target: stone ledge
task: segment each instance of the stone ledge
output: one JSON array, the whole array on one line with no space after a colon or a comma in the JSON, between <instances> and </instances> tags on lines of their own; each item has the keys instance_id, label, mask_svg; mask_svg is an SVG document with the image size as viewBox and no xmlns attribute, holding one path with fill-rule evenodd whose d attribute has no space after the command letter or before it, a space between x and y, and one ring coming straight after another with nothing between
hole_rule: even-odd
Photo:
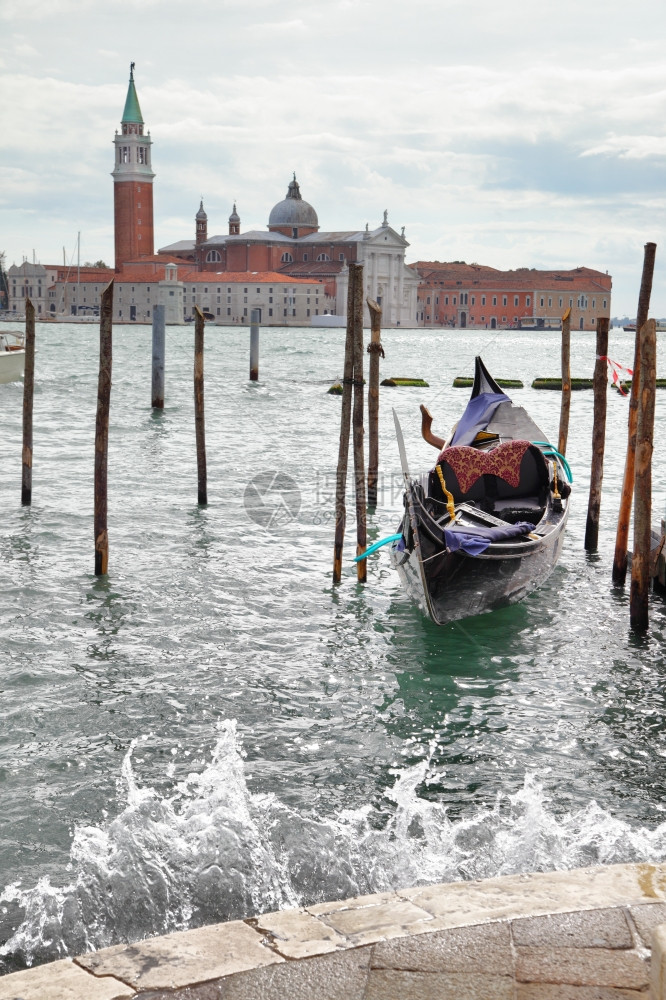
<instances>
[{"instance_id":1,"label":"stone ledge","mask_svg":"<svg viewBox=\"0 0 666 1000\"><path fill-rule=\"evenodd\" d=\"M273 913L113 947L0 978L0 1000L248 1000L391 1000L423 1000L452 996L459 1000L478 1000L482 998L526 1000L616 1000L649 996L649 948L654 933L655 951L651 982L654 1000L666 1000L666 865L638 864L502 877L481 881L412 888Z\"/></svg>"}]
</instances>

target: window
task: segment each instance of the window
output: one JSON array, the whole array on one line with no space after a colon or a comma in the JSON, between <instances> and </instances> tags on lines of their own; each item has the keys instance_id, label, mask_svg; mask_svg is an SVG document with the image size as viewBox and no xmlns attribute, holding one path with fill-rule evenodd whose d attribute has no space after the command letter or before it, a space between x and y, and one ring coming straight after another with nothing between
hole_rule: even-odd
<instances>
[{"instance_id":1,"label":"window","mask_svg":"<svg viewBox=\"0 0 666 1000\"><path fill-rule=\"evenodd\" d=\"M231 309L229 308L227 308L227 315L230 316L231 314Z\"/></svg>"},{"instance_id":2,"label":"window","mask_svg":"<svg viewBox=\"0 0 666 1000\"><path fill-rule=\"evenodd\" d=\"M330 257L325 253L322 253L317 256L317 261L329 261Z\"/></svg>"},{"instance_id":3,"label":"window","mask_svg":"<svg viewBox=\"0 0 666 1000\"><path fill-rule=\"evenodd\" d=\"M503 297L503 306L506 306L507 304L507 297L505 294Z\"/></svg>"},{"instance_id":4,"label":"window","mask_svg":"<svg viewBox=\"0 0 666 1000\"><path fill-rule=\"evenodd\" d=\"M550 296L548 299L548 306L549 308L552 307L552 299Z\"/></svg>"},{"instance_id":5,"label":"window","mask_svg":"<svg viewBox=\"0 0 666 1000\"><path fill-rule=\"evenodd\" d=\"M269 308L268 313L271 318L273 315L273 309L271 308Z\"/></svg>"},{"instance_id":6,"label":"window","mask_svg":"<svg viewBox=\"0 0 666 1000\"><path fill-rule=\"evenodd\" d=\"M606 309L607 307L607 301L605 298L603 301L603 308Z\"/></svg>"},{"instance_id":7,"label":"window","mask_svg":"<svg viewBox=\"0 0 666 1000\"><path fill-rule=\"evenodd\" d=\"M472 296L471 300L471 304L474 305L475 305L475 296Z\"/></svg>"},{"instance_id":8,"label":"window","mask_svg":"<svg viewBox=\"0 0 666 1000\"><path fill-rule=\"evenodd\" d=\"M457 297L455 296L453 296L452 303L454 305L458 304L457 303Z\"/></svg>"},{"instance_id":9,"label":"window","mask_svg":"<svg viewBox=\"0 0 666 1000\"><path fill-rule=\"evenodd\" d=\"M261 291L260 287L257 287L256 291L258 295Z\"/></svg>"},{"instance_id":10,"label":"window","mask_svg":"<svg viewBox=\"0 0 666 1000\"><path fill-rule=\"evenodd\" d=\"M345 260L345 256L344 253L339 253L339 259L340 261L344 261Z\"/></svg>"},{"instance_id":11,"label":"window","mask_svg":"<svg viewBox=\"0 0 666 1000\"><path fill-rule=\"evenodd\" d=\"M497 296L493 296L492 299L492 305L495 306L497 305Z\"/></svg>"},{"instance_id":12,"label":"window","mask_svg":"<svg viewBox=\"0 0 666 1000\"><path fill-rule=\"evenodd\" d=\"M212 250L207 253L206 258L206 262L221 262L221 257L220 253L216 250Z\"/></svg>"},{"instance_id":13,"label":"window","mask_svg":"<svg viewBox=\"0 0 666 1000\"><path fill-rule=\"evenodd\" d=\"M481 298L481 303L484 307L486 304L486 297L484 294Z\"/></svg>"},{"instance_id":14,"label":"window","mask_svg":"<svg viewBox=\"0 0 666 1000\"><path fill-rule=\"evenodd\" d=\"M543 307L544 305L544 298L542 297L540 297L540 307Z\"/></svg>"},{"instance_id":15,"label":"window","mask_svg":"<svg viewBox=\"0 0 666 1000\"><path fill-rule=\"evenodd\" d=\"M244 287L244 293L247 293L248 292L248 288L246 287Z\"/></svg>"},{"instance_id":16,"label":"window","mask_svg":"<svg viewBox=\"0 0 666 1000\"><path fill-rule=\"evenodd\" d=\"M445 304L448 305L449 303L449 295L445 296Z\"/></svg>"},{"instance_id":17,"label":"window","mask_svg":"<svg viewBox=\"0 0 666 1000\"><path fill-rule=\"evenodd\" d=\"M207 294L208 294L208 287L204 287L204 293Z\"/></svg>"},{"instance_id":18,"label":"window","mask_svg":"<svg viewBox=\"0 0 666 1000\"><path fill-rule=\"evenodd\" d=\"M303 256L303 261L306 262L308 261L308 253L304 253Z\"/></svg>"},{"instance_id":19,"label":"window","mask_svg":"<svg viewBox=\"0 0 666 1000\"><path fill-rule=\"evenodd\" d=\"M525 302L527 307L529 307L531 303L531 298L530 296L526 296L526 298Z\"/></svg>"},{"instance_id":20,"label":"window","mask_svg":"<svg viewBox=\"0 0 666 1000\"><path fill-rule=\"evenodd\" d=\"M281 262L286 263L294 262L293 261L293 256L288 252L286 252L282 254L281 258Z\"/></svg>"},{"instance_id":21,"label":"window","mask_svg":"<svg viewBox=\"0 0 666 1000\"><path fill-rule=\"evenodd\" d=\"M517 296L514 296L514 306L518 306L519 304L519 296L515 295Z\"/></svg>"}]
</instances>

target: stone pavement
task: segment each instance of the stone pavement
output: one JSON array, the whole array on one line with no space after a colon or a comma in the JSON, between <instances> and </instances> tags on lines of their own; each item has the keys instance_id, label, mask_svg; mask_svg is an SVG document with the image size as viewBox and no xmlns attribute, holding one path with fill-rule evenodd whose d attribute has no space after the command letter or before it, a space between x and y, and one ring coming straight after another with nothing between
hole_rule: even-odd
<instances>
[{"instance_id":1,"label":"stone pavement","mask_svg":"<svg viewBox=\"0 0 666 1000\"><path fill-rule=\"evenodd\" d=\"M268 914L118 946L0 978L0 1000L311 1000L622 1000L666 1000L666 863L610 866L413 888Z\"/></svg>"}]
</instances>

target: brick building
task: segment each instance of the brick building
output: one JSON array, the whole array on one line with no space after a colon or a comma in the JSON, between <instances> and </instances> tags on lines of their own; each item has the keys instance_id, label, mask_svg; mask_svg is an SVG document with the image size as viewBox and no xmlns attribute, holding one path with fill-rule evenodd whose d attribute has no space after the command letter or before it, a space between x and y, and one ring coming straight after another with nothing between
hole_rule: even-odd
<instances>
[{"instance_id":1,"label":"brick building","mask_svg":"<svg viewBox=\"0 0 666 1000\"><path fill-rule=\"evenodd\" d=\"M608 274L584 267L566 271L551 271L522 268L509 271L501 271L485 266L455 262L448 263L420 261L410 265L420 277L418 315L419 325L439 327L534 328L559 328L562 314L571 307L571 329L595 330L597 316L610 317L610 307L612 280Z\"/></svg>"}]
</instances>

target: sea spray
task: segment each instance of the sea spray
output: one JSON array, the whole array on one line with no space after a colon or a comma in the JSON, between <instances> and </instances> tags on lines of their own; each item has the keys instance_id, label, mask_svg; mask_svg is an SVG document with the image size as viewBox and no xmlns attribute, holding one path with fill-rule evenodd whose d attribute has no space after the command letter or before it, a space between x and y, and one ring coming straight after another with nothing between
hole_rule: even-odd
<instances>
[{"instance_id":1,"label":"sea spray","mask_svg":"<svg viewBox=\"0 0 666 1000\"><path fill-rule=\"evenodd\" d=\"M661 859L666 853L666 823L653 830L633 829L592 802L578 811L555 816L540 783L530 774L514 794L499 793L492 804L451 822L445 806L421 793L438 782L429 755L414 765L393 771L395 780L380 802L348 809L335 816L297 813L272 794L255 794L249 791L234 721L222 724L210 762L177 783L168 797L137 783L132 764L133 742L121 768L122 807L113 820L76 828L70 852L71 884L56 888L44 877L32 889L10 884L0 896L0 925L7 939L0 949L0 967L3 971L161 933L287 907L412 885L593 864Z\"/></svg>"}]
</instances>

